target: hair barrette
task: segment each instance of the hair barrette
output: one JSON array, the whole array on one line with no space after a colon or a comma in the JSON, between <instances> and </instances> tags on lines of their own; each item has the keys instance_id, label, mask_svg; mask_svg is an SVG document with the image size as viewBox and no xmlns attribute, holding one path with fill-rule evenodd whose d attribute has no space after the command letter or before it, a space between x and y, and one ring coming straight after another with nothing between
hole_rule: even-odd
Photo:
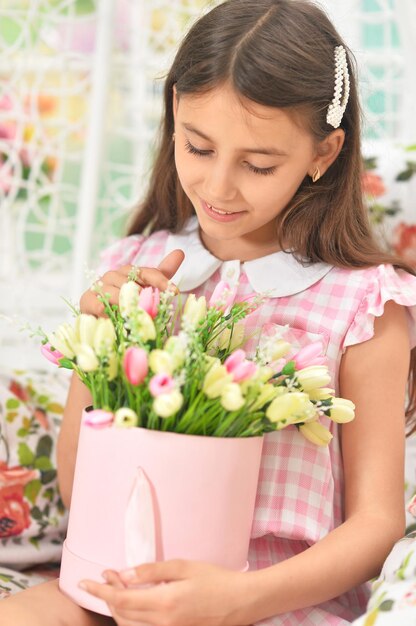
<instances>
[{"instance_id":1,"label":"hair barrette","mask_svg":"<svg viewBox=\"0 0 416 626\"><path fill-rule=\"evenodd\" d=\"M346 109L349 97L350 89L350 81L347 60L346 52L344 47L341 45L336 47L334 51L335 61L335 78L334 97L328 108L326 120L328 124L329 124L335 128L339 127Z\"/></svg>"}]
</instances>

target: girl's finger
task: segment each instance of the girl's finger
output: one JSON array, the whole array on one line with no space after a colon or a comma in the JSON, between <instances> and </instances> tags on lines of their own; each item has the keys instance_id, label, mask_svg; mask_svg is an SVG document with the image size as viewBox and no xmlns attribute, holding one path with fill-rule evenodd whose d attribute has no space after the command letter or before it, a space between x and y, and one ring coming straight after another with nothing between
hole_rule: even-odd
<instances>
[{"instance_id":1,"label":"girl's finger","mask_svg":"<svg viewBox=\"0 0 416 626\"><path fill-rule=\"evenodd\" d=\"M82 313L90 314L99 317L105 317L105 308L103 303L99 299L99 294L96 292L90 289L83 294L80 300L80 309ZM108 294L110 304L118 304L120 290L116 287L105 284L101 288L101 292L104 294Z\"/></svg>"},{"instance_id":2,"label":"girl's finger","mask_svg":"<svg viewBox=\"0 0 416 626\"><path fill-rule=\"evenodd\" d=\"M110 285L116 287L120 289L123 284L127 282L128 276L126 276L124 272L116 271L109 271L104 274L100 279L104 285Z\"/></svg>"},{"instance_id":3,"label":"girl's finger","mask_svg":"<svg viewBox=\"0 0 416 626\"><path fill-rule=\"evenodd\" d=\"M183 261L185 257L184 251L177 249L169 253L161 262L157 268L169 279L173 277L176 273Z\"/></svg>"},{"instance_id":4,"label":"girl's finger","mask_svg":"<svg viewBox=\"0 0 416 626\"><path fill-rule=\"evenodd\" d=\"M154 288L158 288L160 291L164 291L172 284L169 280L158 268L141 267L137 269L139 273L137 282L143 286L150 286Z\"/></svg>"},{"instance_id":5,"label":"girl's finger","mask_svg":"<svg viewBox=\"0 0 416 626\"><path fill-rule=\"evenodd\" d=\"M119 589L123 589L126 587L125 586L119 575L117 571L111 570L105 570L102 574L103 578L107 581L106 582L110 584L114 587Z\"/></svg>"}]
</instances>

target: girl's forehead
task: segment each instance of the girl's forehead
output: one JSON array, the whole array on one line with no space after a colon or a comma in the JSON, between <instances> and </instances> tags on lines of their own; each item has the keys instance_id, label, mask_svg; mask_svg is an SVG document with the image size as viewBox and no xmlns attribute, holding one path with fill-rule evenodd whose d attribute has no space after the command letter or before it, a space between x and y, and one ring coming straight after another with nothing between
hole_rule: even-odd
<instances>
[{"instance_id":1,"label":"girl's forehead","mask_svg":"<svg viewBox=\"0 0 416 626\"><path fill-rule=\"evenodd\" d=\"M292 111L260 104L241 95L229 83L213 88L206 92L180 95L178 105L178 117L180 122L186 125L196 126L200 130L205 129L209 130L213 138L222 131L226 131L228 135L235 133L239 135L247 134L254 138L268 139L273 140L273 138L296 140L303 136L310 135L299 121L299 116Z\"/></svg>"}]
</instances>

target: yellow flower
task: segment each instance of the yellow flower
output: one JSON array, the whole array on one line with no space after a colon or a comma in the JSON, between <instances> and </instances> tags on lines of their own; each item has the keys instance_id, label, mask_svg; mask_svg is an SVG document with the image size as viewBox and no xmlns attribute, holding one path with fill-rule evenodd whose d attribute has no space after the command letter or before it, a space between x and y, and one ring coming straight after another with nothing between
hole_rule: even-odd
<instances>
[{"instance_id":1,"label":"yellow flower","mask_svg":"<svg viewBox=\"0 0 416 626\"><path fill-rule=\"evenodd\" d=\"M52 333L48 338L49 343L66 357L70 359L73 359L75 355L75 348L78 342L78 339L74 329L69 323L64 323L58 327L55 333Z\"/></svg>"},{"instance_id":2,"label":"yellow flower","mask_svg":"<svg viewBox=\"0 0 416 626\"><path fill-rule=\"evenodd\" d=\"M78 344L76 351L76 355L77 365L85 372L91 372L96 370L99 366L99 362L97 356L94 351L92 347L87 344Z\"/></svg>"},{"instance_id":3,"label":"yellow flower","mask_svg":"<svg viewBox=\"0 0 416 626\"><path fill-rule=\"evenodd\" d=\"M158 416L164 418L170 417L176 413L181 407L183 403L183 397L179 390L174 390L169 393L163 393L158 396L154 399L153 405L153 409Z\"/></svg>"},{"instance_id":4,"label":"yellow flower","mask_svg":"<svg viewBox=\"0 0 416 626\"><path fill-rule=\"evenodd\" d=\"M277 424L277 429L283 428L290 424L308 421L314 418L316 414L315 406L311 403L307 394L299 392L287 393L274 399L266 411L266 415L270 421Z\"/></svg>"},{"instance_id":5,"label":"yellow flower","mask_svg":"<svg viewBox=\"0 0 416 626\"><path fill-rule=\"evenodd\" d=\"M265 384L261 386L260 392L255 401L253 405L250 407L252 411L256 411L264 407L268 403L270 402L279 395L279 388L271 384Z\"/></svg>"},{"instance_id":6,"label":"yellow flower","mask_svg":"<svg viewBox=\"0 0 416 626\"><path fill-rule=\"evenodd\" d=\"M332 402L332 406L330 408L330 419L338 423L347 423L353 420L355 416L355 407L354 403L347 399L341 398L334 398Z\"/></svg>"},{"instance_id":7,"label":"yellow flower","mask_svg":"<svg viewBox=\"0 0 416 626\"><path fill-rule=\"evenodd\" d=\"M181 367L184 363L186 357L184 341L178 336L169 337L164 346L164 350L169 354L172 360L173 368L175 370Z\"/></svg>"},{"instance_id":8,"label":"yellow flower","mask_svg":"<svg viewBox=\"0 0 416 626\"><path fill-rule=\"evenodd\" d=\"M309 390L308 394L311 400L317 401L324 400L328 399L334 396L335 390L327 387L321 387L323 388L313 389Z\"/></svg>"},{"instance_id":9,"label":"yellow flower","mask_svg":"<svg viewBox=\"0 0 416 626\"><path fill-rule=\"evenodd\" d=\"M226 385L232 382L232 376L228 372L225 366L219 365L214 364L209 370L206 375L204 380L203 387L203 391L210 399L220 397Z\"/></svg>"},{"instance_id":10,"label":"yellow flower","mask_svg":"<svg viewBox=\"0 0 416 626\"><path fill-rule=\"evenodd\" d=\"M285 356L291 349L292 345L283 339L279 339L272 344L271 343L270 352L271 360L277 360Z\"/></svg>"},{"instance_id":11,"label":"yellow flower","mask_svg":"<svg viewBox=\"0 0 416 626\"><path fill-rule=\"evenodd\" d=\"M174 370L174 362L171 354L166 351L158 349L155 349L150 353L149 358L149 367L155 374L162 373L172 374Z\"/></svg>"},{"instance_id":12,"label":"yellow flower","mask_svg":"<svg viewBox=\"0 0 416 626\"><path fill-rule=\"evenodd\" d=\"M328 370L327 366L317 365L307 367L295 373L304 391L308 391L319 388L324 387L331 381L331 377Z\"/></svg>"},{"instance_id":13,"label":"yellow flower","mask_svg":"<svg viewBox=\"0 0 416 626\"><path fill-rule=\"evenodd\" d=\"M93 341L97 326L98 318L92 315L86 314L80 314L75 321L75 332L77 336L79 343L84 344L91 346L93 345Z\"/></svg>"},{"instance_id":14,"label":"yellow flower","mask_svg":"<svg viewBox=\"0 0 416 626\"><path fill-rule=\"evenodd\" d=\"M129 317L131 315L132 311L138 308L139 291L139 287L135 281L128 281L123 284L120 290L119 297L119 306L121 314L123 318Z\"/></svg>"},{"instance_id":15,"label":"yellow flower","mask_svg":"<svg viewBox=\"0 0 416 626\"><path fill-rule=\"evenodd\" d=\"M227 349L231 352L238 348L243 344L244 338L244 325L241 321L234 326L233 330L226 328L210 343L210 352L214 353L218 350L222 350Z\"/></svg>"},{"instance_id":16,"label":"yellow flower","mask_svg":"<svg viewBox=\"0 0 416 626\"><path fill-rule=\"evenodd\" d=\"M116 338L114 327L110 319L106 318L99 318L97 320L92 346L98 355L106 355L113 351L113 349Z\"/></svg>"},{"instance_id":17,"label":"yellow flower","mask_svg":"<svg viewBox=\"0 0 416 626\"><path fill-rule=\"evenodd\" d=\"M150 315L145 311L141 309L137 309L137 318L134 318L134 322L130 322L136 328L140 335L141 339L145 342L156 339L156 329L152 319Z\"/></svg>"},{"instance_id":18,"label":"yellow flower","mask_svg":"<svg viewBox=\"0 0 416 626\"><path fill-rule=\"evenodd\" d=\"M204 296L196 298L195 294L190 294L187 299L183 312L182 318L186 321L193 326L197 326L199 322L203 320L206 316L207 308L206 298Z\"/></svg>"},{"instance_id":19,"label":"yellow flower","mask_svg":"<svg viewBox=\"0 0 416 626\"><path fill-rule=\"evenodd\" d=\"M223 389L221 395L221 404L226 410L231 411L236 411L240 409L244 404L245 400L242 394L240 386L236 383L227 383Z\"/></svg>"},{"instance_id":20,"label":"yellow flower","mask_svg":"<svg viewBox=\"0 0 416 626\"><path fill-rule=\"evenodd\" d=\"M108 380L110 381L115 379L117 375L118 371L118 363L116 353L113 352L109 354L108 371Z\"/></svg>"},{"instance_id":21,"label":"yellow flower","mask_svg":"<svg viewBox=\"0 0 416 626\"><path fill-rule=\"evenodd\" d=\"M319 421L315 420L304 424L299 427L299 429L303 436L311 442L317 445L321 446L325 446L329 444L333 437L329 430L325 427L324 427Z\"/></svg>"},{"instance_id":22,"label":"yellow flower","mask_svg":"<svg viewBox=\"0 0 416 626\"><path fill-rule=\"evenodd\" d=\"M121 427L133 427L137 426L138 422L138 417L134 410L124 407L119 409L115 412L114 421L114 425Z\"/></svg>"}]
</instances>

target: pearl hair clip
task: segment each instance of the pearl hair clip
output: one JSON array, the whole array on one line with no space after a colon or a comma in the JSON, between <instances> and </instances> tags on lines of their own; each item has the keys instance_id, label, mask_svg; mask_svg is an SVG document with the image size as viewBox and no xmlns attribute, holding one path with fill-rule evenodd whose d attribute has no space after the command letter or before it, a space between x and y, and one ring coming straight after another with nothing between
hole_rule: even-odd
<instances>
[{"instance_id":1,"label":"pearl hair clip","mask_svg":"<svg viewBox=\"0 0 416 626\"><path fill-rule=\"evenodd\" d=\"M350 89L350 81L345 48L341 45L336 47L334 51L335 61L335 80L334 97L328 108L326 120L328 124L329 124L335 128L339 127L346 109L349 97Z\"/></svg>"}]
</instances>

